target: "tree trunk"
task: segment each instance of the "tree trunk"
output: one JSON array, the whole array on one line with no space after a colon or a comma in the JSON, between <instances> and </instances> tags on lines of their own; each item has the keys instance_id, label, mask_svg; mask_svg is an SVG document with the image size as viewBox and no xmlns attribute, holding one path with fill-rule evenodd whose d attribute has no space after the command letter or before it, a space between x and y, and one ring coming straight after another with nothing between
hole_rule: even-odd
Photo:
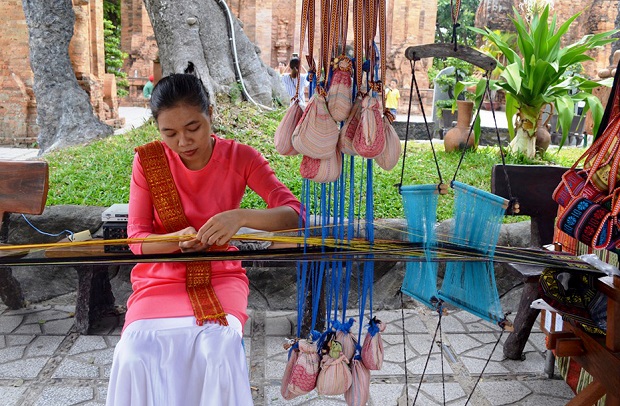
<instances>
[{"instance_id":1,"label":"tree trunk","mask_svg":"<svg viewBox=\"0 0 620 406\"><path fill-rule=\"evenodd\" d=\"M158 46L163 75L184 72L191 63L204 85L213 102L217 93L228 93L231 87L237 84L244 86L251 99L264 106L271 106L274 96L284 100L288 97L276 72L264 64L259 57L259 49L248 38L243 31L240 22L231 14L226 13L227 7L225 2L217 0L144 0L154 31ZM232 36L229 22L232 22Z\"/></svg>"},{"instance_id":2,"label":"tree trunk","mask_svg":"<svg viewBox=\"0 0 620 406\"><path fill-rule=\"evenodd\" d=\"M23 0L23 7L29 31L30 62L34 75L33 88L37 104L37 123L40 128L38 142L41 153L57 148L84 143L93 139L113 134L113 129L103 123L94 115L89 96L78 84L69 57L69 44L72 37L75 18L71 0Z\"/></svg>"},{"instance_id":3,"label":"tree trunk","mask_svg":"<svg viewBox=\"0 0 620 406\"><path fill-rule=\"evenodd\" d=\"M487 27L492 30L499 30L503 32L515 32L514 25L510 19L513 15L513 7L517 6L519 2L515 0L482 0L480 3L476 12L475 21L475 27Z\"/></svg>"}]
</instances>

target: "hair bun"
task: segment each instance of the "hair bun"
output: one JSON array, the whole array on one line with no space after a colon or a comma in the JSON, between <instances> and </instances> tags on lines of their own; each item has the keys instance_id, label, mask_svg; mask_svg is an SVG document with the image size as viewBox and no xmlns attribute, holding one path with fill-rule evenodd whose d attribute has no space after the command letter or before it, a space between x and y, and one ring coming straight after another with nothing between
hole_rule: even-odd
<instances>
[{"instance_id":1,"label":"hair bun","mask_svg":"<svg viewBox=\"0 0 620 406\"><path fill-rule=\"evenodd\" d=\"M195 67L193 63L194 62L189 61L188 64L187 68L184 71L185 74L190 74L196 76L196 72Z\"/></svg>"}]
</instances>

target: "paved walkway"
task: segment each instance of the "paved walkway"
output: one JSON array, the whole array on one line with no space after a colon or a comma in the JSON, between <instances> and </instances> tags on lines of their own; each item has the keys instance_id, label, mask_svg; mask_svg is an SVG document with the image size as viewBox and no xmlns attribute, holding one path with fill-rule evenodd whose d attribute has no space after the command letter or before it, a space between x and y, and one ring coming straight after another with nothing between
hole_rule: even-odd
<instances>
[{"instance_id":1,"label":"paved walkway","mask_svg":"<svg viewBox=\"0 0 620 406\"><path fill-rule=\"evenodd\" d=\"M105 399L114 346L119 341L122 316L109 316L93 328L92 335L79 335L73 328L74 294L16 311L8 310L0 304L0 402L4 406L16 405L58 406L71 405L103 405ZM500 333L496 327L462 311L455 311L442 319L445 379L442 379L439 346L435 344L416 405L441 405L444 381L447 405L464 405ZM389 323L384 335L385 359L382 371L372 371L370 406L406 405L397 401L404 393L407 380L410 400L414 398L436 326L436 315L423 306L404 310L405 335L403 335L401 310L376 312L378 318ZM574 396L565 382L559 379L547 379L543 372L544 336L540 331L535 331L525 349L527 358L523 361L503 360L501 347L497 348L469 404L476 406L506 405L559 406L565 404ZM245 344L256 405L345 405L343 396L331 397L319 396L314 392L287 402L281 398L279 388L287 357L282 345L285 337L291 337L296 316L293 312L282 312L254 310L245 329ZM405 376L405 350L407 359Z\"/></svg>"}]
</instances>

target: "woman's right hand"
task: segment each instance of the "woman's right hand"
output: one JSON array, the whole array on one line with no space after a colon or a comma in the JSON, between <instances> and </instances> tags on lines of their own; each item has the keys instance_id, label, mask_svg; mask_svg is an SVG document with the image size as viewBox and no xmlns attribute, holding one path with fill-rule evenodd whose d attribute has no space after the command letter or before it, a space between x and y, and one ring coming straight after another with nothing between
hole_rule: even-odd
<instances>
[{"instance_id":1,"label":"woman's right hand","mask_svg":"<svg viewBox=\"0 0 620 406\"><path fill-rule=\"evenodd\" d=\"M181 238L178 245L182 253L183 252L197 252L206 250L209 246L207 244L203 244L200 240L196 239L197 232L195 228L190 226L184 229L180 230L175 233L178 237L189 236L185 239Z\"/></svg>"}]
</instances>

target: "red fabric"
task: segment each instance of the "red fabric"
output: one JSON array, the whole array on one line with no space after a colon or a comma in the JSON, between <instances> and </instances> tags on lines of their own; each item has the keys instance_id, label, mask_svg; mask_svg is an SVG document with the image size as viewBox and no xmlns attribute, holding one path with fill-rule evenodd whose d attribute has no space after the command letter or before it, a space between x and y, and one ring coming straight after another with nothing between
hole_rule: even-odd
<instances>
[{"instance_id":1,"label":"red fabric","mask_svg":"<svg viewBox=\"0 0 620 406\"><path fill-rule=\"evenodd\" d=\"M284 206L290 206L299 213L300 203L276 177L265 158L252 148L234 141L221 139L213 135L215 142L212 157L205 167L197 171L188 170L183 164L178 155L164 145L170 167L187 219L192 226L198 229L212 216L220 212L238 208L247 185L265 200L269 208ZM193 312L185 286L185 265L176 263L138 264L133 268L131 277L133 292L128 301L128 307L125 319L125 327L135 320L165 317L192 316ZM225 312L238 318L244 326L248 318L246 311L249 289L247 276L239 261L213 261L212 266L212 284ZM153 206L150 194L138 155L134 159L130 189L128 238L143 238L152 233L163 234L165 230ZM141 244L131 244L131 250L137 254L142 254Z\"/></svg>"},{"instance_id":2,"label":"red fabric","mask_svg":"<svg viewBox=\"0 0 620 406\"><path fill-rule=\"evenodd\" d=\"M565 379L566 382L572 390L572 391L576 393L577 388L582 368L580 364L572 359L569 361L569 366L566 378Z\"/></svg>"}]
</instances>

